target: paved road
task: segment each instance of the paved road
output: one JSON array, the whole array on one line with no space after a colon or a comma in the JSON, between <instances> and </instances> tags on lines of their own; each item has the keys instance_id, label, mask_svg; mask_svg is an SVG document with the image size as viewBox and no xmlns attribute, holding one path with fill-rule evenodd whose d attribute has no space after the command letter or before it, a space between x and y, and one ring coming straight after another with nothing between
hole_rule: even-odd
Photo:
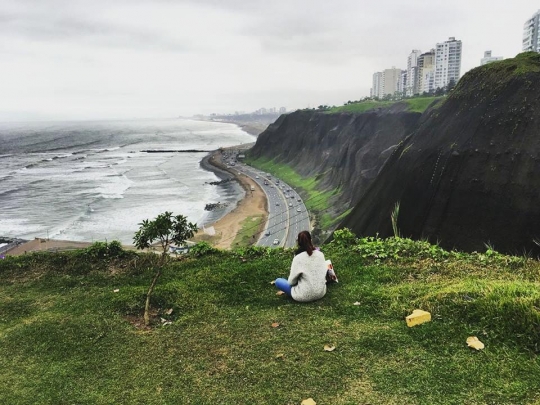
<instances>
[{"instance_id":1,"label":"paved road","mask_svg":"<svg viewBox=\"0 0 540 405\"><path fill-rule=\"evenodd\" d=\"M267 196L269 213L267 222L264 233L259 238L257 245L275 247L281 246L286 247L292 247L296 246L296 238L299 232L303 230L310 230L309 214L303 202L298 194L287 184L282 181L259 170L238 162L235 167L239 172L248 176L261 187Z\"/></svg>"}]
</instances>

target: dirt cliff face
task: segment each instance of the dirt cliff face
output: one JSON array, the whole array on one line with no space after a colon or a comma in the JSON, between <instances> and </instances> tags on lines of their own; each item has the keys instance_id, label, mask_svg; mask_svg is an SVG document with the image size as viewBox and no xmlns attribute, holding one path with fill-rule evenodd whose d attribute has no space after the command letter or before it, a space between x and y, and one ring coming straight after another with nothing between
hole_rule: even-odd
<instances>
[{"instance_id":1,"label":"dirt cliff face","mask_svg":"<svg viewBox=\"0 0 540 405\"><path fill-rule=\"evenodd\" d=\"M335 213L341 213L356 203L374 179L385 161L399 142L413 131L421 115L420 113L381 111L368 112L360 114L328 114L312 111L298 111L281 117L264 132L260 134L254 147L248 152L255 158L266 157L292 166L297 172L306 177L312 176L320 179L322 189L331 190L339 188L341 192L335 202Z\"/></svg>"},{"instance_id":2,"label":"dirt cliff face","mask_svg":"<svg viewBox=\"0 0 540 405\"><path fill-rule=\"evenodd\" d=\"M395 203L400 202L398 226L402 236L428 239L445 247L469 251L484 251L487 242L500 252L517 253L540 250L532 239L540 240L540 53L523 53L514 58L476 68L463 77L454 91L441 106L425 115L415 132L395 149L373 183L340 227L349 227L358 235L393 235L390 214Z\"/></svg>"}]
</instances>

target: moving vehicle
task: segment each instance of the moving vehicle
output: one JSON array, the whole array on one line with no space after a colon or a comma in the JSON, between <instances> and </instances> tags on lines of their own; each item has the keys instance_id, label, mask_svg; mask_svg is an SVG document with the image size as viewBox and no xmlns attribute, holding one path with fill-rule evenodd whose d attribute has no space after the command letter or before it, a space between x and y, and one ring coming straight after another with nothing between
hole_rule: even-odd
<instances>
[{"instance_id":1,"label":"moving vehicle","mask_svg":"<svg viewBox=\"0 0 540 405\"><path fill-rule=\"evenodd\" d=\"M279 243L279 239L274 239L273 244L274 245L278 245Z\"/></svg>"}]
</instances>

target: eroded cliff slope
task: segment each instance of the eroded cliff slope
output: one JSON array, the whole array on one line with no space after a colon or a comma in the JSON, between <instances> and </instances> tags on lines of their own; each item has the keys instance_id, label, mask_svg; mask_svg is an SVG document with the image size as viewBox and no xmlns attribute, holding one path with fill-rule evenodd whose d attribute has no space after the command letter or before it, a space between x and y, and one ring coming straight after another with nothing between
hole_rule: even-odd
<instances>
[{"instance_id":1,"label":"eroded cliff slope","mask_svg":"<svg viewBox=\"0 0 540 405\"><path fill-rule=\"evenodd\" d=\"M415 129L421 113L397 112L390 109L359 114L344 113L340 114L328 114L312 111L298 111L282 116L259 136L256 143L249 153L254 158L265 157L291 166L304 177L317 177L323 190L339 190L333 207L334 213L338 214L348 209L358 201L364 191L373 180L395 146Z\"/></svg>"}]
</instances>

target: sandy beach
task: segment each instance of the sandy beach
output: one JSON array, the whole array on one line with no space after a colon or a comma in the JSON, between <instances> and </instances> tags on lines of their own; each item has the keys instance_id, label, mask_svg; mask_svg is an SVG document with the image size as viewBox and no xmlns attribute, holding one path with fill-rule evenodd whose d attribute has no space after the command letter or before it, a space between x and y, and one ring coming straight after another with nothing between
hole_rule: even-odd
<instances>
[{"instance_id":1,"label":"sandy beach","mask_svg":"<svg viewBox=\"0 0 540 405\"><path fill-rule=\"evenodd\" d=\"M227 168L222 161L221 152L216 151L204 159L201 164L205 169L216 171L221 174L222 179L224 173L234 177L242 186L245 190L246 194L244 198L238 202L237 206L223 217L211 224L204 225L206 229L213 227L215 231L215 236L206 235L204 230L200 230L194 239L195 241L205 240L217 247L223 249L229 249L241 228L241 223L245 218L258 216L262 216L261 227L258 231L258 233L262 232L267 219L267 201L265 193L255 182L245 175L239 175L237 170L233 168ZM251 191L251 185L255 186L255 191ZM237 147L229 149L239 149Z\"/></svg>"},{"instance_id":2,"label":"sandy beach","mask_svg":"<svg viewBox=\"0 0 540 405\"><path fill-rule=\"evenodd\" d=\"M41 238L36 238L25 243L19 245L10 250L5 254L15 256L25 254L30 252L45 251L61 251L77 249L83 249L91 245L91 242L81 242L60 240Z\"/></svg>"}]
</instances>

